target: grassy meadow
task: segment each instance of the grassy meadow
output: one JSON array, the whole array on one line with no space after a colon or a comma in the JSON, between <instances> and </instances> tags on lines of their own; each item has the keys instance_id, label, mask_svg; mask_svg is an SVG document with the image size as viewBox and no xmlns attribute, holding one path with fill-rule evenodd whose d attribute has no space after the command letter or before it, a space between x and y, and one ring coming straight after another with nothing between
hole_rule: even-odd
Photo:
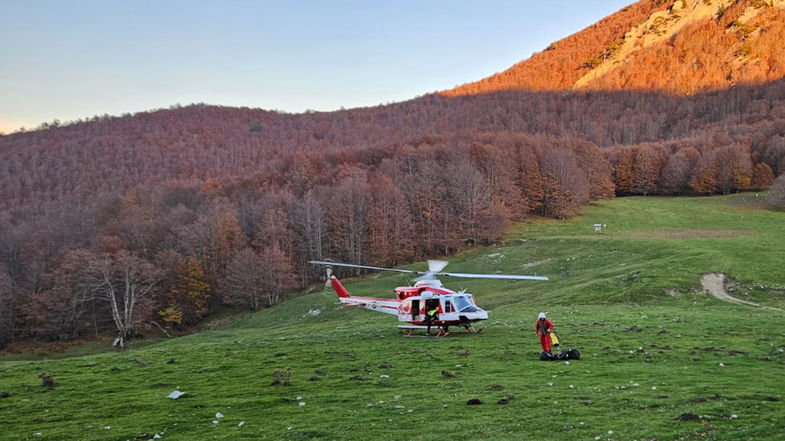
<instances>
[{"instance_id":1,"label":"grassy meadow","mask_svg":"<svg viewBox=\"0 0 785 441\"><path fill-rule=\"evenodd\" d=\"M754 194L707 198L623 198L591 204L580 217L568 221L534 220L513 226L502 245L455 255L446 271L547 275L549 282L443 279L446 286L474 293L480 306L492 312L483 332L475 335L456 330L449 338L403 337L393 316L338 306L334 292L318 289L268 310L218 322L201 333L144 345L136 349L67 358L16 359L0 354L0 439L5 440L170 440L241 439L298 440L428 440L438 438L476 440L785 440L785 213L764 210ZM583 359L569 362L541 362L533 325L539 311L547 311L565 348L579 348ZM401 274L387 273L343 281L354 295L392 296L392 287L409 284ZM701 292L700 277L709 272L728 274L732 296L761 304L761 308L726 303ZM48 372L57 384L52 388L43 387L39 374ZM175 388L186 393L176 400L166 398ZM607 224L604 234L593 233L594 223Z\"/></svg>"}]
</instances>

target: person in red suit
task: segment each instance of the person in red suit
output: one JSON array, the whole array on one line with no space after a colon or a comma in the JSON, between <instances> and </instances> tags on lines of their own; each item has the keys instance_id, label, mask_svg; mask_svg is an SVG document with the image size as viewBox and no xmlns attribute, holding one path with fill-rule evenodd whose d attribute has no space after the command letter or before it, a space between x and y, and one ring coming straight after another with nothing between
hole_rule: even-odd
<instances>
[{"instance_id":1,"label":"person in red suit","mask_svg":"<svg viewBox=\"0 0 785 441\"><path fill-rule=\"evenodd\" d=\"M549 352L551 351L551 344L550 333L554 327L553 323L546 318L546 314L544 312L540 312L537 319L535 326L535 334L539 337L540 343L544 351Z\"/></svg>"}]
</instances>

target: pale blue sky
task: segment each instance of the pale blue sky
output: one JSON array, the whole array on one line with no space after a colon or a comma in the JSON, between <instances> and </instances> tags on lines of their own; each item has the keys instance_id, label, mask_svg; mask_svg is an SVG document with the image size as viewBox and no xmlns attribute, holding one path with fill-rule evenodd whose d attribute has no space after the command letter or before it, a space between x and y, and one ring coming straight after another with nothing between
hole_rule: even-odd
<instances>
[{"instance_id":1,"label":"pale blue sky","mask_svg":"<svg viewBox=\"0 0 785 441\"><path fill-rule=\"evenodd\" d=\"M300 1L202 0L0 0L0 131L7 132L57 119L67 121L107 113L112 115L197 102L220 105L257 107L295 112L367 106L406 99L476 80L505 69L552 42L578 31L630 3L634 0L481 0Z\"/></svg>"}]
</instances>

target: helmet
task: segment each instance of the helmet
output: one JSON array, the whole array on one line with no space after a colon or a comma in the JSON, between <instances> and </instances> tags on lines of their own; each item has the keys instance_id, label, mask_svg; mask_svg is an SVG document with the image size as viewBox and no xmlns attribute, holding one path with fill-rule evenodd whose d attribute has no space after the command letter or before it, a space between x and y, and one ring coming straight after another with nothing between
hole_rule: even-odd
<instances>
[{"instance_id":1,"label":"helmet","mask_svg":"<svg viewBox=\"0 0 785 441\"><path fill-rule=\"evenodd\" d=\"M538 319L544 319L546 318L546 314L544 312L540 312L538 315Z\"/></svg>"}]
</instances>

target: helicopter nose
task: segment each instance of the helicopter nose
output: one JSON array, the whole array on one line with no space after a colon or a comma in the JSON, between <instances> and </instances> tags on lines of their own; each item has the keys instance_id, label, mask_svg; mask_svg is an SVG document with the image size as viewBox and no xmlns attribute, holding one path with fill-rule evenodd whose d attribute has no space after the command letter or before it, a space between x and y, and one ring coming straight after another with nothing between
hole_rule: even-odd
<instances>
[{"instance_id":1,"label":"helicopter nose","mask_svg":"<svg viewBox=\"0 0 785 441\"><path fill-rule=\"evenodd\" d=\"M463 315L469 320L473 321L478 320L483 320L488 319L488 315L487 311L482 310L478 308L479 309L478 311L462 314Z\"/></svg>"}]
</instances>

